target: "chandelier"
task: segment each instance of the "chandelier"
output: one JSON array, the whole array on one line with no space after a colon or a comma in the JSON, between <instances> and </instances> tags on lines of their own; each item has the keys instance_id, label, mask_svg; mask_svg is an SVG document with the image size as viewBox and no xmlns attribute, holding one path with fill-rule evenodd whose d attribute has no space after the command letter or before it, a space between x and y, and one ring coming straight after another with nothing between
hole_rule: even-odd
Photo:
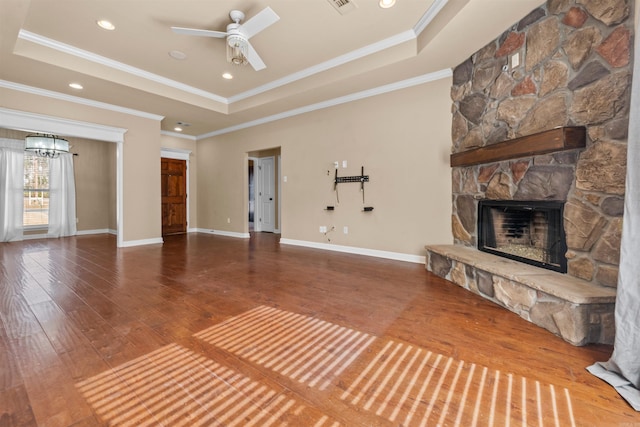
<instances>
[{"instance_id":1,"label":"chandelier","mask_svg":"<svg viewBox=\"0 0 640 427\"><path fill-rule=\"evenodd\" d=\"M25 137L25 150L30 151L41 157L55 158L58 157L60 153L69 153L69 143L67 140L51 134L32 134Z\"/></svg>"}]
</instances>

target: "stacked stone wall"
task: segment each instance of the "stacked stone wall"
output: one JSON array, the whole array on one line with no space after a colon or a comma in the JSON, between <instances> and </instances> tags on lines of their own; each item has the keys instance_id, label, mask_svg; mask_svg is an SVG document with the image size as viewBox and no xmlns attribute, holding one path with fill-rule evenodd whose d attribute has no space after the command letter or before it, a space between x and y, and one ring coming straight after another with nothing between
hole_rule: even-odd
<instances>
[{"instance_id":1,"label":"stacked stone wall","mask_svg":"<svg viewBox=\"0 0 640 427\"><path fill-rule=\"evenodd\" d=\"M453 207L452 228L456 244L476 246L477 201L481 199L512 200L556 200L565 202L564 221L568 247L568 274L604 286L616 287L618 270L626 168L626 151L632 69L633 17L633 0L549 0L454 69L451 95L453 102L452 151L456 153L547 130L560 126L587 126L587 145L585 149L568 151L453 169ZM512 67L512 56L519 54L520 66Z\"/></svg>"}]
</instances>

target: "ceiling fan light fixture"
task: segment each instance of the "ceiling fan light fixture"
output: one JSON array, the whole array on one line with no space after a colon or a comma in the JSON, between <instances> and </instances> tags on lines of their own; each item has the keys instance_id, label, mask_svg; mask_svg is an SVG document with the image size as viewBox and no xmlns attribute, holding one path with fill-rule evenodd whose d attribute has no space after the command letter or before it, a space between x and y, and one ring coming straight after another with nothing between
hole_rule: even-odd
<instances>
[{"instance_id":1,"label":"ceiling fan light fixture","mask_svg":"<svg viewBox=\"0 0 640 427\"><path fill-rule=\"evenodd\" d=\"M247 58L248 52L248 41L243 37L239 35L229 35L227 38L227 61L235 65L246 65L248 62Z\"/></svg>"}]
</instances>

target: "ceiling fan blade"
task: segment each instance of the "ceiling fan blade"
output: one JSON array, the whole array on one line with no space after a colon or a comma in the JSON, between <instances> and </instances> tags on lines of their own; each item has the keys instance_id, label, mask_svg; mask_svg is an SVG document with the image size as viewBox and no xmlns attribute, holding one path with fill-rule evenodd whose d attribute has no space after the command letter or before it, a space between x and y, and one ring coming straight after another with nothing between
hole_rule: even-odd
<instances>
[{"instance_id":1,"label":"ceiling fan blade","mask_svg":"<svg viewBox=\"0 0 640 427\"><path fill-rule=\"evenodd\" d=\"M257 53L253 47L250 43L248 43L248 47L247 60L251 65L254 69L256 71L262 70L262 69L266 68L266 65Z\"/></svg>"},{"instance_id":2,"label":"ceiling fan blade","mask_svg":"<svg viewBox=\"0 0 640 427\"><path fill-rule=\"evenodd\" d=\"M220 38L225 38L228 34L225 32L207 30L179 27L170 27L175 33L180 34L194 36L198 36Z\"/></svg>"},{"instance_id":3,"label":"ceiling fan blade","mask_svg":"<svg viewBox=\"0 0 640 427\"><path fill-rule=\"evenodd\" d=\"M269 7L267 7L241 25L241 31L244 36L248 39L255 35L276 22L280 19L278 15Z\"/></svg>"}]
</instances>

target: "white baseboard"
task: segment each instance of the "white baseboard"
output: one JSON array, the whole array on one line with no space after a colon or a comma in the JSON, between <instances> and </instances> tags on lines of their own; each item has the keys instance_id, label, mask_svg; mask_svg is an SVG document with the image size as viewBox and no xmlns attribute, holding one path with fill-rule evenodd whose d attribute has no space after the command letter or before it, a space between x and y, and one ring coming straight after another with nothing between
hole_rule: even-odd
<instances>
[{"instance_id":1,"label":"white baseboard","mask_svg":"<svg viewBox=\"0 0 640 427\"><path fill-rule=\"evenodd\" d=\"M44 233L46 234L25 234L22 236L22 240L29 240L40 239L44 239L49 237L48 234Z\"/></svg>"},{"instance_id":2,"label":"white baseboard","mask_svg":"<svg viewBox=\"0 0 640 427\"><path fill-rule=\"evenodd\" d=\"M117 235L117 230L109 229L95 229L91 230L85 230L77 231L76 235L84 235L103 234L108 234Z\"/></svg>"},{"instance_id":3,"label":"white baseboard","mask_svg":"<svg viewBox=\"0 0 640 427\"><path fill-rule=\"evenodd\" d=\"M208 229L198 228L193 229L189 230L193 232L198 232L223 236L229 237L240 238L250 238L250 234L248 233L243 233L227 231Z\"/></svg>"},{"instance_id":4,"label":"white baseboard","mask_svg":"<svg viewBox=\"0 0 640 427\"><path fill-rule=\"evenodd\" d=\"M122 244L118 247L129 247L146 245L157 244L163 244L163 239L161 238L153 238L149 239L143 239L139 240L123 241Z\"/></svg>"},{"instance_id":5,"label":"white baseboard","mask_svg":"<svg viewBox=\"0 0 640 427\"><path fill-rule=\"evenodd\" d=\"M355 254L375 257L395 260L421 264L425 264L425 256L415 255L393 252L346 246L315 242L297 240L281 238L279 243L285 244L339 252Z\"/></svg>"}]
</instances>

